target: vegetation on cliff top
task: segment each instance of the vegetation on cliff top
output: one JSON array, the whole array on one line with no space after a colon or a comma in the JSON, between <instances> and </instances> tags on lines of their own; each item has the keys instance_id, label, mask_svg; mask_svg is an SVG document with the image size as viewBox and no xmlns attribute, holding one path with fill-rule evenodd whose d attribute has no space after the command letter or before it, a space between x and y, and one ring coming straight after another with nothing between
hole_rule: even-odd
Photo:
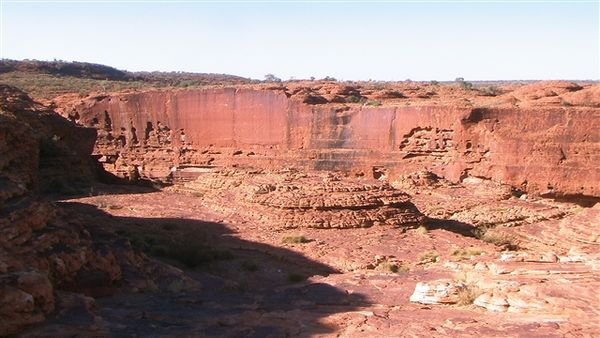
<instances>
[{"instance_id":1,"label":"vegetation on cliff top","mask_svg":"<svg viewBox=\"0 0 600 338\"><path fill-rule=\"evenodd\" d=\"M49 61L26 60L22 61L3 59L0 62L0 82L20 88L37 99L50 99L59 95L70 93L78 93L82 95L86 95L92 92L112 92L130 89L140 89L170 87L182 88L211 85L226 85L251 83L252 80L237 76L221 74L178 72L132 72L119 70L115 68L103 65L83 62Z\"/></svg>"}]
</instances>

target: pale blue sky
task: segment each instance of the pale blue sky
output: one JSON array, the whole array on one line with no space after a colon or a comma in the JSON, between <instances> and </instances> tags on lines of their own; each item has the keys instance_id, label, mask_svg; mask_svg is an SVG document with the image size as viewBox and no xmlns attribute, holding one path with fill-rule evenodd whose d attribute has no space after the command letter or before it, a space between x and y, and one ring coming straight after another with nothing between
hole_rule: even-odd
<instances>
[{"instance_id":1,"label":"pale blue sky","mask_svg":"<svg viewBox=\"0 0 600 338\"><path fill-rule=\"evenodd\" d=\"M139 2L119 3L68 1L29 2L1 0L2 4L1 57L14 59L73 60L106 64L122 69L227 73L261 79L269 72L284 79L332 76L339 79L354 80L376 79L381 80L452 80L459 76L471 80L534 79L600 79L600 46L599 1L577 2L439 2L419 3L313 2L275 3Z\"/></svg>"}]
</instances>

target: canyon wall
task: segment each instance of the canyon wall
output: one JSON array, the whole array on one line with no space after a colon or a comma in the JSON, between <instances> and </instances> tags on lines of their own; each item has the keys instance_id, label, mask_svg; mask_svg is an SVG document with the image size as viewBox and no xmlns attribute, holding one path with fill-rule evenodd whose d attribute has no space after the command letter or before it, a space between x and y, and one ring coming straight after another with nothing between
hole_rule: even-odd
<instances>
[{"instance_id":1,"label":"canyon wall","mask_svg":"<svg viewBox=\"0 0 600 338\"><path fill-rule=\"evenodd\" d=\"M106 233L98 223L87 224L79 216L41 196L40 190L51 194L63 194L95 179L95 168L89 156L94 144L96 130L76 126L45 107L36 103L23 92L15 88L0 84L0 336L8 336L16 333L28 326L43 321L63 304L66 297L58 292L67 291L71 292L94 285L115 286L122 276L121 266L135 261L131 247L110 248L120 238ZM102 239L94 241L94 234Z\"/></svg>"},{"instance_id":2,"label":"canyon wall","mask_svg":"<svg viewBox=\"0 0 600 338\"><path fill-rule=\"evenodd\" d=\"M307 104L280 90L266 90L225 88L125 93L89 98L62 108L64 115L87 127L94 127L99 131L94 153L106 169L118 176L134 179L141 178L164 181L183 179L207 168L223 166L280 167L299 167L310 170L342 170L358 175L385 176L391 180L400 175L420 170L428 170L454 181L470 176L482 177L509 184L528 192L552 195L577 195L600 196L600 112L597 108L564 106L519 108L491 108L436 104L370 106L359 104Z\"/></svg>"}]
</instances>

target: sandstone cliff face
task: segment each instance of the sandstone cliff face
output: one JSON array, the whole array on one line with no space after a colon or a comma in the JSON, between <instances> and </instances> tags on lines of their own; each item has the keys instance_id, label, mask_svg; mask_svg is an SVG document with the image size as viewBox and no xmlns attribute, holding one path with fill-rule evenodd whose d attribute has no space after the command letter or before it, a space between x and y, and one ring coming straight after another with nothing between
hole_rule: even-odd
<instances>
[{"instance_id":1,"label":"sandstone cliff face","mask_svg":"<svg viewBox=\"0 0 600 338\"><path fill-rule=\"evenodd\" d=\"M403 174L425 169L454 181L470 176L487 178L515 186L527 192L566 195L576 194L600 196L600 132L600 110L590 106L545 105L539 106L525 105L521 108L505 104L494 108L476 108L465 106L437 104L401 105L374 107L358 104L308 104L283 90L266 90L225 88L131 93L90 98L64 108L63 113L82 125L98 129L95 153L108 171L122 177L169 181L174 177L184 179L200 166L298 167L309 169L343 170L361 175L387 176L390 180ZM511 97L500 97L498 101L506 101Z\"/></svg>"}]
</instances>

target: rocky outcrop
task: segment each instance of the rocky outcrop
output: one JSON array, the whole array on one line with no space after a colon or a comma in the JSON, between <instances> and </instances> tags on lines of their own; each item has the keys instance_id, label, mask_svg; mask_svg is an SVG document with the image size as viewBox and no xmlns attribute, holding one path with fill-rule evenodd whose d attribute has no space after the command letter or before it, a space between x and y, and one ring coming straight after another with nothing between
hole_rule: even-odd
<instances>
[{"instance_id":1,"label":"rocky outcrop","mask_svg":"<svg viewBox=\"0 0 600 338\"><path fill-rule=\"evenodd\" d=\"M0 86L0 296L0 335L11 334L26 326L43 320L55 307L54 286L77 280L77 275L86 271L105 272L108 284L119 278L120 273L114 256L107 258L107 252L91 245L90 233L74 221L61 221L61 212L48 202L38 198L36 191L47 189L46 180L65 180L79 177L90 179L92 170L85 166L86 159L78 153L86 145L85 138L74 139L83 135L77 131L83 129L72 125L66 128L69 123L55 113L50 112L34 102L21 91L7 86ZM68 148L70 139L79 147ZM60 169L71 164L71 171ZM87 143L90 151L94 139ZM68 155L60 158L61 153ZM64 151L69 148L70 153Z\"/></svg>"},{"instance_id":2,"label":"rocky outcrop","mask_svg":"<svg viewBox=\"0 0 600 338\"><path fill-rule=\"evenodd\" d=\"M410 298L411 302L426 304L457 304L460 300L459 293L467 287L464 284L450 280L438 280L433 282L420 282L416 284L415 289Z\"/></svg>"},{"instance_id":3,"label":"rocky outcrop","mask_svg":"<svg viewBox=\"0 0 600 338\"><path fill-rule=\"evenodd\" d=\"M367 91L337 86L338 90L323 86L311 91L305 88L254 89L250 88L201 89L118 94L88 98L61 107L64 115L85 126L97 128L99 137L94 150L105 169L121 177L168 181L184 167L215 166L243 166L267 168L297 167L312 170L342 170L360 175L395 177L424 169L455 182L470 176L487 178L514 186L524 191L552 195L579 195L600 196L597 183L600 178L599 138L600 116L592 101L594 87L583 88L574 84L557 83L546 91L542 88L528 88L494 97L479 98L481 106L456 102L432 101L421 97L423 89L405 91L406 95L415 95L411 104L398 97L387 99L390 103L378 106L361 103L361 95L376 95ZM542 94L560 98L561 102L538 103ZM323 98L321 105L306 101L310 95Z\"/></svg>"},{"instance_id":4,"label":"rocky outcrop","mask_svg":"<svg viewBox=\"0 0 600 338\"><path fill-rule=\"evenodd\" d=\"M248 210L270 224L283 228L364 228L380 225L402 228L414 227L423 223L424 217L410 201L410 196L386 184L372 179L355 182L330 174L324 177L296 172L278 173L230 171L210 173L200 176L196 181L186 183L184 189L200 195L214 197L219 195L247 203Z\"/></svg>"},{"instance_id":5,"label":"rocky outcrop","mask_svg":"<svg viewBox=\"0 0 600 338\"><path fill-rule=\"evenodd\" d=\"M73 192L94 180L95 168L91 165L90 154L94 141L95 131L77 126L65 120L57 114L34 102L22 92L12 87L0 85L0 336L14 334L33 324L42 322L64 302L64 292L75 292L93 296L111 293L118 284L136 283L134 275L143 280L144 258L133 251L129 242L116 236L104 228L106 219L100 220L89 217L90 213L75 212L67 205L54 203L45 197ZM130 276L129 282L123 283L123 277L128 272Z\"/></svg>"},{"instance_id":6,"label":"rocky outcrop","mask_svg":"<svg viewBox=\"0 0 600 338\"><path fill-rule=\"evenodd\" d=\"M541 203L528 201L539 214L536 220L526 221L515 227L500 226L490 233L497 240L502 238L519 244L520 249L516 251L506 251L486 257L482 255L457 262L445 262L442 268L452 271L454 278L432 279L417 283L410 301L426 304L461 303L475 305L490 312L501 313L516 313L523 316L545 318L549 321L571 322L580 321L579 327L590 332L599 332L598 320L600 316L596 286L600 280L598 271L600 255L600 236L598 225L600 218L600 204L586 208L560 206L563 210L569 212L559 217L546 217L548 210L539 207ZM494 211L487 209L488 216L501 210L501 204L494 204ZM488 242L492 237L483 236ZM444 194L440 188L436 193ZM519 203L524 201L516 199Z\"/></svg>"},{"instance_id":7,"label":"rocky outcrop","mask_svg":"<svg viewBox=\"0 0 600 338\"><path fill-rule=\"evenodd\" d=\"M2 175L6 179L20 184L25 188L38 192L61 193L73 193L82 192L98 176L97 165L90 155L93 149L96 138L96 130L75 125L48 108L34 101L22 91L10 86L0 85L1 135L3 141L0 145L0 150L3 155L0 161L0 168Z\"/></svg>"}]
</instances>

